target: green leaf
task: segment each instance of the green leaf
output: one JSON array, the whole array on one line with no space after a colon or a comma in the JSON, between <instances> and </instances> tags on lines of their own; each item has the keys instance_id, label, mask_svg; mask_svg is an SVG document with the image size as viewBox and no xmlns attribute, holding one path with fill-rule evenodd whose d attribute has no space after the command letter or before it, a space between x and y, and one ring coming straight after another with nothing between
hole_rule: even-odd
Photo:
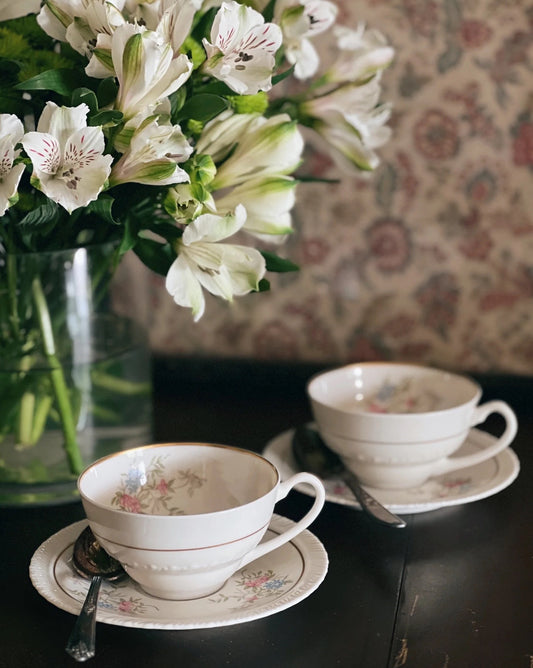
<instances>
[{"instance_id":1,"label":"green leaf","mask_svg":"<svg viewBox=\"0 0 533 668\"><path fill-rule=\"evenodd\" d=\"M153 271L165 277L174 259L172 251L168 245L160 243L150 239L139 237L132 250L146 266Z\"/></svg>"},{"instance_id":2,"label":"green leaf","mask_svg":"<svg viewBox=\"0 0 533 668\"><path fill-rule=\"evenodd\" d=\"M114 77L109 77L101 81L97 89L97 95L99 103L100 108L104 107L112 103L116 98L118 91L118 86L115 81Z\"/></svg>"},{"instance_id":3,"label":"green leaf","mask_svg":"<svg viewBox=\"0 0 533 668\"><path fill-rule=\"evenodd\" d=\"M265 22L272 22L274 14L274 10L276 2L276 0L270 0L265 8L263 9L262 14L264 18Z\"/></svg>"},{"instance_id":4,"label":"green leaf","mask_svg":"<svg viewBox=\"0 0 533 668\"><path fill-rule=\"evenodd\" d=\"M193 25L192 35L197 41L201 43L203 37L209 36L214 19L218 11L218 7L213 7L203 14L201 12L197 12Z\"/></svg>"},{"instance_id":5,"label":"green leaf","mask_svg":"<svg viewBox=\"0 0 533 668\"><path fill-rule=\"evenodd\" d=\"M299 267L291 261L280 257L273 253L266 251L260 251L264 258L266 262L266 269L269 271L285 273L286 272L298 271Z\"/></svg>"},{"instance_id":6,"label":"green leaf","mask_svg":"<svg viewBox=\"0 0 533 668\"><path fill-rule=\"evenodd\" d=\"M59 69L55 70L48 70L26 81L19 83L14 87L18 90L49 90L64 96L70 96L75 89L79 88L85 77L75 70L67 69Z\"/></svg>"},{"instance_id":7,"label":"green leaf","mask_svg":"<svg viewBox=\"0 0 533 668\"><path fill-rule=\"evenodd\" d=\"M58 209L58 205L51 200L46 199L43 204L30 211L19 223L22 226L41 226L51 222L55 221Z\"/></svg>"},{"instance_id":8,"label":"green leaf","mask_svg":"<svg viewBox=\"0 0 533 668\"><path fill-rule=\"evenodd\" d=\"M87 104L92 115L98 111L98 102L95 92L87 88L83 87L77 89L73 91L71 100L72 106L76 106L82 103Z\"/></svg>"},{"instance_id":9,"label":"green leaf","mask_svg":"<svg viewBox=\"0 0 533 668\"><path fill-rule=\"evenodd\" d=\"M184 119L192 119L203 122L207 122L218 115L229 107L229 103L224 98L217 95L203 93L194 96L185 103L177 115L177 122Z\"/></svg>"},{"instance_id":10,"label":"green leaf","mask_svg":"<svg viewBox=\"0 0 533 668\"><path fill-rule=\"evenodd\" d=\"M109 195L101 195L97 199L90 202L86 207L86 213L91 213L101 218L106 222L114 225L119 223L114 218L112 212L112 207L115 199Z\"/></svg>"},{"instance_id":11,"label":"green leaf","mask_svg":"<svg viewBox=\"0 0 533 668\"><path fill-rule=\"evenodd\" d=\"M180 111L185 103L187 98L187 90L185 86L183 86L169 96L169 98L171 105L171 118L173 123L177 123L178 116Z\"/></svg>"},{"instance_id":12,"label":"green leaf","mask_svg":"<svg viewBox=\"0 0 533 668\"><path fill-rule=\"evenodd\" d=\"M117 110L102 110L89 117L88 121L88 125L93 126L114 126L118 125L122 122L123 118L123 113Z\"/></svg>"},{"instance_id":13,"label":"green leaf","mask_svg":"<svg viewBox=\"0 0 533 668\"><path fill-rule=\"evenodd\" d=\"M270 290L270 283L266 278L265 280L264 278L259 281L258 286L258 292L266 292Z\"/></svg>"},{"instance_id":14,"label":"green leaf","mask_svg":"<svg viewBox=\"0 0 533 668\"><path fill-rule=\"evenodd\" d=\"M214 80L202 86L198 90L198 95L203 94L210 94L222 96L230 96L236 94L233 90L222 81Z\"/></svg>"},{"instance_id":15,"label":"green leaf","mask_svg":"<svg viewBox=\"0 0 533 668\"><path fill-rule=\"evenodd\" d=\"M4 84L11 85L15 84L18 80L18 74L21 68L19 63L12 59L0 57L0 81Z\"/></svg>"},{"instance_id":16,"label":"green leaf","mask_svg":"<svg viewBox=\"0 0 533 668\"><path fill-rule=\"evenodd\" d=\"M138 238L137 235L138 230L134 223L128 218L124 227L124 233L120 245L118 249L118 257L121 258L125 253L134 248Z\"/></svg>"}]
</instances>

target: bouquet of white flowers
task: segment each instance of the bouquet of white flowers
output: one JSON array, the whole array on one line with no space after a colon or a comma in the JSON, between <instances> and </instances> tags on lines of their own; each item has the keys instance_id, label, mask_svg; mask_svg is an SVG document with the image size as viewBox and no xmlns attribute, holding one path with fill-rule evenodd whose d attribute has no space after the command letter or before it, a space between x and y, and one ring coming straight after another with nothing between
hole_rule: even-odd
<instances>
[{"instance_id":1,"label":"bouquet of white flowers","mask_svg":"<svg viewBox=\"0 0 533 668\"><path fill-rule=\"evenodd\" d=\"M240 229L260 243L282 241L291 231L291 215L297 182L293 175L301 161L304 143L298 125L308 126L321 135L344 163L357 171L374 169L379 162L375 150L389 138L389 106L380 102L380 76L394 54L379 31L335 26L337 6L327 0L251 0L247 2L203 0L44 0L39 11L40 0L0 0L0 20L31 15L0 23L0 233L2 254L73 247L105 240L118 240L117 261L130 248L153 270L166 276L166 287L178 305L191 308L196 320L204 311L203 289L226 299L268 287L264 272L294 268L271 253L229 241ZM319 58L312 39L331 29L336 37L338 59L319 75ZM291 75L308 85L292 96L267 96L274 86Z\"/></svg>"},{"instance_id":2,"label":"bouquet of white flowers","mask_svg":"<svg viewBox=\"0 0 533 668\"><path fill-rule=\"evenodd\" d=\"M374 151L389 139L389 105L381 103L381 74L392 60L393 51L379 31L336 26L337 5L327 0L65 0L0 0L0 358L19 360L15 375L0 381L0 439L18 423L31 438L16 437L17 448L33 444L53 412L62 428L73 474L83 466L76 448L74 393L63 376L56 343L67 320L55 301L54 287L43 289L43 277L25 271L20 259L37 253L93 247L112 249L103 257L99 280L111 273L125 253L132 250L150 269L166 277L166 288L177 304L190 309L196 321L205 312L204 290L229 301L235 296L268 289L267 271L292 271L296 266L273 251L292 232L291 217L297 184L305 178L294 175L302 162L304 141L299 127L306 126L322 137L345 168L359 174L373 170L380 160ZM39 404L27 379L38 352L50 364L50 380ZM334 38L337 55L324 69L312 41L328 31Z\"/></svg>"}]
</instances>

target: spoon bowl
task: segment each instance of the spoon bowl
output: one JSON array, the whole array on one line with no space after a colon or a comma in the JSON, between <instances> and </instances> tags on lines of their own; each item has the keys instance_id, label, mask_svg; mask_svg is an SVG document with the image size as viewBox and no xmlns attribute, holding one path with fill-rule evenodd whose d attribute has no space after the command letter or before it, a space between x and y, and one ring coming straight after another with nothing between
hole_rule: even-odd
<instances>
[{"instance_id":1,"label":"spoon bowl","mask_svg":"<svg viewBox=\"0 0 533 668\"><path fill-rule=\"evenodd\" d=\"M72 564L77 573L83 577L89 577L100 576L104 579L111 581L118 579L126 574L119 561L109 555L101 546L88 525L79 535L73 547Z\"/></svg>"}]
</instances>

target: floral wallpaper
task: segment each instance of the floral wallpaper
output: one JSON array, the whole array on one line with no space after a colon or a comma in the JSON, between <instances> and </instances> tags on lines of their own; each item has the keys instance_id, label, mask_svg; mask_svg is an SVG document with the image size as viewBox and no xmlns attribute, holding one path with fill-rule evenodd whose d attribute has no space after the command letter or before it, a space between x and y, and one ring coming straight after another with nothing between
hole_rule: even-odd
<instances>
[{"instance_id":1,"label":"floral wallpaper","mask_svg":"<svg viewBox=\"0 0 533 668\"><path fill-rule=\"evenodd\" d=\"M295 221L296 232L283 249L285 255L301 266L298 273L273 276L271 292L241 298L229 305L211 298L201 322L194 324L188 312L177 308L157 277L148 274L133 261L124 267L117 297L122 309L143 308L139 315L148 324L153 350L167 354L235 357L339 363L360 360L395 359L475 371L533 372L533 6L524 0L339 0L339 21L354 28L359 20L382 31L396 50L396 59L383 78L383 98L393 102L392 139L380 152L381 164L368 179L355 180L342 174L319 143L308 151L306 171L336 183L299 184Z\"/></svg>"}]
</instances>

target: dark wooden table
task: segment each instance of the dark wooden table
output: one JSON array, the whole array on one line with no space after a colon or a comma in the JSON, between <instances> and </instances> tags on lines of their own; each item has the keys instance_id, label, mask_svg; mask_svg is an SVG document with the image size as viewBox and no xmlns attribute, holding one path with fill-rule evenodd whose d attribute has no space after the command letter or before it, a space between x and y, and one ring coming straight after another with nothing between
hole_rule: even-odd
<instances>
[{"instance_id":1,"label":"dark wooden table","mask_svg":"<svg viewBox=\"0 0 533 668\"><path fill-rule=\"evenodd\" d=\"M327 548L330 564L326 579L312 595L287 610L259 620L222 628L181 631L141 630L102 624L97 627L97 656L88 664L95 667L264 668L333 668L339 666L350 668L531 668L533 664L533 523L531 500L533 417L533 379L481 376L485 399L500 397L515 407L519 420L519 433L512 446L521 461L521 474L511 486L495 496L462 506L409 516L406 530L392 530L370 522L360 511L328 502L311 529ZM155 367L155 439L224 442L260 452L271 437L311 416L304 390L306 380L316 369L309 366L275 366L232 362L188 363L157 359ZM54 607L34 590L28 576L28 565L35 550L48 536L84 516L80 503L66 505L20 509L0 508L1 571L0 576L0 668L57 668L76 665L63 650L75 617ZM296 520L312 501L296 491L277 505L276 512Z\"/></svg>"}]
</instances>

